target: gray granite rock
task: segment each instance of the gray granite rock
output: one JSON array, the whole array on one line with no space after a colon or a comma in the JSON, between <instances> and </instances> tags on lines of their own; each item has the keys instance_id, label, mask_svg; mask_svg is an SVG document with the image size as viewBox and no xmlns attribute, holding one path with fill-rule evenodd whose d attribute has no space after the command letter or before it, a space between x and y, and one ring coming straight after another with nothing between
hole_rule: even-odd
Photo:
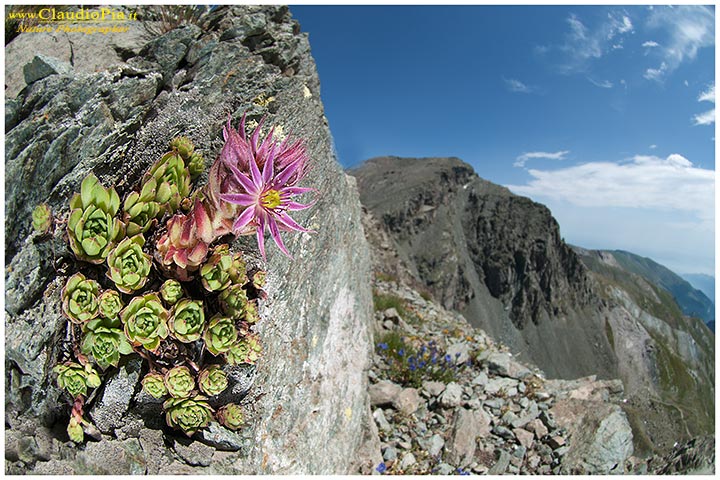
<instances>
[{"instance_id":1,"label":"gray granite rock","mask_svg":"<svg viewBox=\"0 0 720 480\"><path fill-rule=\"evenodd\" d=\"M72 67L70 64L53 57L41 54L37 54L30 63L26 64L23 69L24 79L27 84L29 84L55 74L62 75L69 75L72 71Z\"/></svg>"},{"instance_id":2,"label":"gray granite rock","mask_svg":"<svg viewBox=\"0 0 720 480\"><path fill-rule=\"evenodd\" d=\"M370 402L372 406L384 406L391 405L404 389L400 386L390 381L382 381L369 387L369 392Z\"/></svg>"}]
</instances>

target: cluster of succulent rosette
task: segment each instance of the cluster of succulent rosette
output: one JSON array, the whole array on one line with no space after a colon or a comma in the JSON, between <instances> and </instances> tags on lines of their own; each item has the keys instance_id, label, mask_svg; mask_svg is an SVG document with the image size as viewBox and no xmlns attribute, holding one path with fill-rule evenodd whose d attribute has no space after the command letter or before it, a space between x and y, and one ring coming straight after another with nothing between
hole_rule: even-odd
<instances>
[{"instance_id":1,"label":"cluster of succulent rosette","mask_svg":"<svg viewBox=\"0 0 720 480\"><path fill-rule=\"evenodd\" d=\"M292 198L312 190L296 186L308 170L304 143L275 139L272 129L260 143L262 120L251 135L245 135L245 115L237 131L228 123L224 131L225 145L210 170L207 184L193 191L192 183L204 170L204 159L185 136L172 139L169 151L150 167L137 190L128 194L122 203L114 187L104 187L93 173L83 179L79 193L72 196L67 224L67 241L78 262L79 271L68 278L61 293L63 312L69 320L68 329L72 344L54 370L59 388L65 389L74 399L68 430L69 437L78 444L93 427L82 411L89 392L101 386L103 376L127 355L136 354L147 361L148 371L142 381L143 391L156 399L162 399L167 424L190 436L214 420L231 429L238 429L245 423L240 406L232 402L220 405L218 396L228 388L227 366L257 363L263 349L253 327L259 320L257 300L264 297L265 271L247 265L242 252L232 252L227 240L229 235L255 234L264 259L266 230L283 253L290 255L280 236L280 231L308 231L291 219L287 213L312 206L298 203ZM51 230L54 221L47 205L40 205L33 214L33 226L41 235Z\"/></svg>"}]
</instances>

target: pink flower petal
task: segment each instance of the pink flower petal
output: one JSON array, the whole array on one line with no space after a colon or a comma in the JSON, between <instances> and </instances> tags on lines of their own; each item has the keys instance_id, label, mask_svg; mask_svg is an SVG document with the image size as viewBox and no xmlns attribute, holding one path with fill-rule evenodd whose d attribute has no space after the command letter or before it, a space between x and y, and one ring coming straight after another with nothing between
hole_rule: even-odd
<instances>
[{"instance_id":1,"label":"pink flower petal","mask_svg":"<svg viewBox=\"0 0 720 480\"><path fill-rule=\"evenodd\" d=\"M221 194L220 199L227 202L240 205L245 206L251 205L257 202L257 196L248 194Z\"/></svg>"},{"instance_id":2,"label":"pink flower petal","mask_svg":"<svg viewBox=\"0 0 720 480\"><path fill-rule=\"evenodd\" d=\"M291 259L293 259L292 255L288 251L283 242L279 232L278 227L274 219L273 219L271 215L268 219L268 224L271 236L275 242L282 252Z\"/></svg>"},{"instance_id":3,"label":"pink flower petal","mask_svg":"<svg viewBox=\"0 0 720 480\"><path fill-rule=\"evenodd\" d=\"M277 221L284 225L293 230L304 232L310 232L310 230L306 229L295 222L286 212L282 212L276 216Z\"/></svg>"},{"instance_id":4,"label":"pink flower petal","mask_svg":"<svg viewBox=\"0 0 720 480\"><path fill-rule=\"evenodd\" d=\"M236 220L233 225L233 231L238 231L243 229L253 220L254 216L254 207L250 206L241 213Z\"/></svg>"}]
</instances>

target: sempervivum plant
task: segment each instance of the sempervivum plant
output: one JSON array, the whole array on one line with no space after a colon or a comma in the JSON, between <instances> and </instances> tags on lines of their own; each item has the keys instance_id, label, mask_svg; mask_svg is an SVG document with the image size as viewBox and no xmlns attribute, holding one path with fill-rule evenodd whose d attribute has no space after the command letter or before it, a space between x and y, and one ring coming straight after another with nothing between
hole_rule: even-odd
<instances>
[{"instance_id":1,"label":"sempervivum plant","mask_svg":"<svg viewBox=\"0 0 720 480\"><path fill-rule=\"evenodd\" d=\"M198 340L202 336L205 325L205 319L203 306L203 302L199 300L182 299L173 307L168 325L172 335L178 340L185 343L190 343Z\"/></svg>"},{"instance_id":2,"label":"sempervivum plant","mask_svg":"<svg viewBox=\"0 0 720 480\"><path fill-rule=\"evenodd\" d=\"M208 351L213 355L217 356L222 353L226 352L231 349L236 342L238 333L234 322L231 318L222 316L218 314L211 318L204 334L205 345Z\"/></svg>"},{"instance_id":3,"label":"sempervivum plant","mask_svg":"<svg viewBox=\"0 0 720 480\"><path fill-rule=\"evenodd\" d=\"M184 294L181 283L174 279L167 279L163 284L160 289L160 293L163 300L169 305L175 305L183 296Z\"/></svg>"},{"instance_id":4,"label":"sempervivum plant","mask_svg":"<svg viewBox=\"0 0 720 480\"><path fill-rule=\"evenodd\" d=\"M99 312L99 294L100 286L96 281L86 278L82 273L76 273L68 279L61 293L62 303L62 309L65 314L73 323L80 324L89 321L97 316Z\"/></svg>"},{"instance_id":5,"label":"sempervivum plant","mask_svg":"<svg viewBox=\"0 0 720 480\"><path fill-rule=\"evenodd\" d=\"M82 353L86 355L91 355L100 368L104 369L111 365L117 366L121 355L126 355L131 354L133 350L122 329L119 319L109 319L100 317L90 321L84 326L85 334L81 346Z\"/></svg>"},{"instance_id":6,"label":"sempervivum plant","mask_svg":"<svg viewBox=\"0 0 720 480\"><path fill-rule=\"evenodd\" d=\"M168 391L164 380L164 376L158 373L148 373L143 379L141 383L144 391L156 399L160 399L167 395Z\"/></svg>"},{"instance_id":7,"label":"sempervivum plant","mask_svg":"<svg viewBox=\"0 0 720 480\"><path fill-rule=\"evenodd\" d=\"M168 311L163 307L158 295L154 293L136 297L131 300L127 307L121 311L120 315L127 338L136 346L142 346L148 350L152 351L157 349L161 340L166 338L169 332L167 327Z\"/></svg>"},{"instance_id":8,"label":"sempervivum plant","mask_svg":"<svg viewBox=\"0 0 720 480\"><path fill-rule=\"evenodd\" d=\"M121 236L123 232L122 224L119 219L115 218L120 206L120 199L114 188L104 188L92 173L82 181L80 194L75 194L70 202L71 210L67 225L68 240L71 248L77 258L91 263L98 264L102 263L108 255L116 242Z\"/></svg>"},{"instance_id":9,"label":"sempervivum plant","mask_svg":"<svg viewBox=\"0 0 720 480\"><path fill-rule=\"evenodd\" d=\"M243 426L244 422L244 417L240 406L239 406L234 403L228 403L216 411L216 417L219 423L231 430L237 430Z\"/></svg>"},{"instance_id":10,"label":"sempervivum plant","mask_svg":"<svg viewBox=\"0 0 720 480\"><path fill-rule=\"evenodd\" d=\"M195 380L188 368L184 366L179 366L171 369L165 374L164 381L168 392L172 397L179 398L189 397L195 386Z\"/></svg>"},{"instance_id":11,"label":"sempervivum plant","mask_svg":"<svg viewBox=\"0 0 720 480\"><path fill-rule=\"evenodd\" d=\"M243 317L248 300L246 292L241 285L235 284L237 285L232 285L222 291L218 297L221 309L224 314L236 320Z\"/></svg>"},{"instance_id":12,"label":"sempervivum plant","mask_svg":"<svg viewBox=\"0 0 720 480\"><path fill-rule=\"evenodd\" d=\"M150 178L154 178L157 182L155 201L162 205L168 212L173 213L178 209L183 198L188 197L190 192L190 175L183 159L180 155L174 152L169 152L156 162L146 174L143 179L143 183L149 182Z\"/></svg>"},{"instance_id":13,"label":"sempervivum plant","mask_svg":"<svg viewBox=\"0 0 720 480\"><path fill-rule=\"evenodd\" d=\"M66 362L57 366L52 370L58 375L57 380L58 387L66 389L73 397L80 395L87 395L87 388L95 388L99 387L101 383L100 378L97 372L90 364L86 364L84 367L74 362Z\"/></svg>"},{"instance_id":14,"label":"sempervivum plant","mask_svg":"<svg viewBox=\"0 0 720 480\"><path fill-rule=\"evenodd\" d=\"M121 296L117 291L110 289L103 291L99 298L99 315L104 318L111 319L116 319L118 316L124 305Z\"/></svg>"},{"instance_id":15,"label":"sempervivum plant","mask_svg":"<svg viewBox=\"0 0 720 480\"><path fill-rule=\"evenodd\" d=\"M204 287L210 292L223 290L229 286L231 282L231 269L233 269L233 256L229 253L229 249L227 245L223 244L216 247L212 255L207 260L200 270L201 280Z\"/></svg>"},{"instance_id":16,"label":"sempervivum plant","mask_svg":"<svg viewBox=\"0 0 720 480\"><path fill-rule=\"evenodd\" d=\"M259 338L256 334L247 333L235 344L234 344L226 351L225 356L227 363L232 365L241 364L255 364L260 357L261 356L262 348Z\"/></svg>"},{"instance_id":17,"label":"sempervivum plant","mask_svg":"<svg viewBox=\"0 0 720 480\"><path fill-rule=\"evenodd\" d=\"M52 226L53 220L52 213L48 205L43 203L39 205L33 210L32 215L32 225L34 230L40 234L44 234L48 232Z\"/></svg>"},{"instance_id":18,"label":"sempervivum plant","mask_svg":"<svg viewBox=\"0 0 720 480\"><path fill-rule=\"evenodd\" d=\"M210 396L218 395L226 389L228 385L228 380L226 375L222 369L217 365L211 365L201 371L198 375L198 384L202 392Z\"/></svg>"},{"instance_id":19,"label":"sempervivum plant","mask_svg":"<svg viewBox=\"0 0 720 480\"><path fill-rule=\"evenodd\" d=\"M157 216L163 211L161 205L156 200L157 180L151 177L144 183L140 192L131 192L125 200L123 206L124 214L123 219L126 226L126 234L129 236L147 232L154 224Z\"/></svg>"},{"instance_id":20,"label":"sempervivum plant","mask_svg":"<svg viewBox=\"0 0 720 480\"><path fill-rule=\"evenodd\" d=\"M164 402L163 407L166 412L166 421L169 426L180 429L189 437L193 435L198 429L208 426L212 418L212 409L208 403L206 397L200 396L196 396L191 398L171 398Z\"/></svg>"},{"instance_id":21,"label":"sempervivum plant","mask_svg":"<svg viewBox=\"0 0 720 480\"><path fill-rule=\"evenodd\" d=\"M176 214L168 221L167 230L159 239L156 246L155 258L166 271L176 276L179 280L184 281L190 280L194 271L198 270L207 256L209 245L215 238L210 218L202 202L196 199L192 209L188 214Z\"/></svg>"},{"instance_id":22,"label":"sempervivum plant","mask_svg":"<svg viewBox=\"0 0 720 480\"><path fill-rule=\"evenodd\" d=\"M118 244L116 248L110 253L107 259L108 267L107 275L115 284L118 289L124 293L131 293L140 289L144 286L147 281L151 266L151 257L141 250L145 243L142 233L131 237L126 238Z\"/></svg>"}]
</instances>

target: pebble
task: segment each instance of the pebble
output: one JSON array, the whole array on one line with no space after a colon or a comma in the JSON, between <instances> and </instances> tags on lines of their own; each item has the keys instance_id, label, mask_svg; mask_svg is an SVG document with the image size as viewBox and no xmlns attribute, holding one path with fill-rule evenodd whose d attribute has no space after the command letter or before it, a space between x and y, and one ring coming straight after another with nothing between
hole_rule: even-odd
<instances>
[{"instance_id":1,"label":"pebble","mask_svg":"<svg viewBox=\"0 0 720 480\"><path fill-rule=\"evenodd\" d=\"M563 446L565 445L565 439L559 436L553 436L546 442L548 446L549 446L554 450L558 449Z\"/></svg>"},{"instance_id":2,"label":"pebble","mask_svg":"<svg viewBox=\"0 0 720 480\"><path fill-rule=\"evenodd\" d=\"M455 471L455 468L450 465L446 463L441 463L437 468L437 475L449 475Z\"/></svg>"},{"instance_id":3,"label":"pebble","mask_svg":"<svg viewBox=\"0 0 720 480\"><path fill-rule=\"evenodd\" d=\"M383 451L382 449L383 458L385 461L396 460L398 456L398 452L395 448L391 446L387 446Z\"/></svg>"},{"instance_id":4,"label":"pebble","mask_svg":"<svg viewBox=\"0 0 720 480\"><path fill-rule=\"evenodd\" d=\"M437 381L423 381L422 384L423 390L432 396L436 397L440 395L445 391L446 387L445 383Z\"/></svg>"},{"instance_id":5,"label":"pebble","mask_svg":"<svg viewBox=\"0 0 720 480\"><path fill-rule=\"evenodd\" d=\"M445 443L443 439L440 435L436 434L430 438L428 452L430 455L434 457L440 454Z\"/></svg>"},{"instance_id":6,"label":"pebble","mask_svg":"<svg viewBox=\"0 0 720 480\"><path fill-rule=\"evenodd\" d=\"M504 473L507 469L511 458L510 454L504 450L499 450L499 454L496 463L492 466L488 472L489 475L500 475Z\"/></svg>"},{"instance_id":7,"label":"pebble","mask_svg":"<svg viewBox=\"0 0 720 480\"><path fill-rule=\"evenodd\" d=\"M443 407L448 408L452 408L456 407L460 405L462 401L462 397L463 389L460 385L454 382L450 382L446 387L443 393L440 397L440 403Z\"/></svg>"},{"instance_id":8,"label":"pebble","mask_svg":"<svg viewBox=\"0 0 720 480\"><path fill-rule=\"evenodd\" d=\"M400 462L399 466L401 470L406 470L411 467L418 463L415 457L412 453L408 452L403 455L403 456Z\"/></svg>"},{"instance_id":9,"label":"pebble","mask_svg":"<svg viewBox=\"0 0 720 480\"><path fill-rule=\"evenodd\" d=\"M515 438L515 436L512 431L505 427L500 425L496 425L492 430L493 433L507 440L511 440Z\"/></svg>"},{"instance_id":10,"label":"pebble","mask_svg":"<svg viewBox=\"0 0 720 480\"><path fill-rule=\"evenodd\" d=\"M390 432L392 430L392 426L390 424L387 420L382 409L378 408L373 413L373 417L379 429L386 432Z\"/></svg>"}]
</instances>

